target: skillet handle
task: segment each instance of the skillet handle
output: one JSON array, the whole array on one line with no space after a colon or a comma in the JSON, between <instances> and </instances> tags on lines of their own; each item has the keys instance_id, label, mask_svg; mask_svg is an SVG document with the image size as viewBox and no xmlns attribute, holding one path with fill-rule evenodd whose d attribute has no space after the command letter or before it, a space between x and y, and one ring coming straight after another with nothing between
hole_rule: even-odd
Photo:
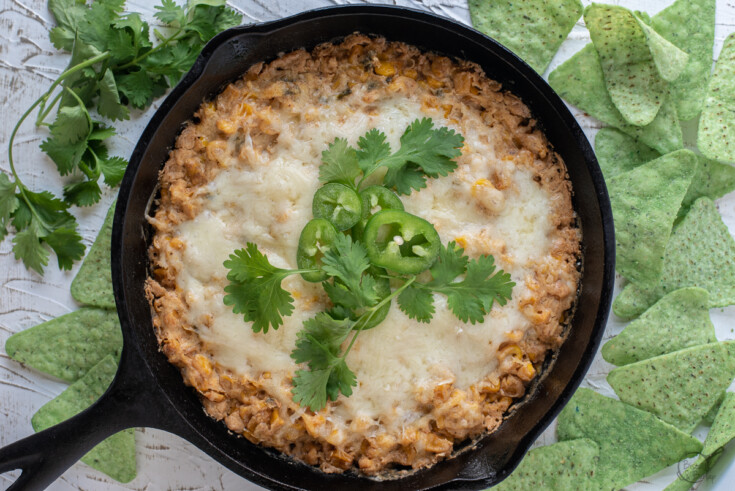
<instances>
[{"instance_id":1,"label":"skillet handle","mask_svg":"<svg viewBox=\"0 0 735 491\"><path fill-rule=\"evenodd\" d=\"M124 429L147 426L165 429L162 422L175 416L160 395L153 390L154 385L138 370L131 368L131 358L124 352L117 375L109 388L98 401L84 411L65 421L0 449L0 474L19 469L23 470L20 476L6 491L37 491L47 487L96 445L108 437Z\"/></svg>"}]
</instances>

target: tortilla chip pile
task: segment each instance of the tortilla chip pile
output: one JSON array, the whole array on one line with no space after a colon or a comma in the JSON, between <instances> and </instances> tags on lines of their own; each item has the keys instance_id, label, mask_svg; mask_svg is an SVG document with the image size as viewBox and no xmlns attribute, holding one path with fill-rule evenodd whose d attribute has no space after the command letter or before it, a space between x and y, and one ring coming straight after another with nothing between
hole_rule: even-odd
<instances>
[{"instance_id":1,"label":"tortilla chip pile","mask_svg":"<svg viewBox=\"0 0 735 491\"><path fill-rule=\"evenodd\" d=\"M473 26L477 29L500 42L514 52L540 74L544 72L555 54L583 12L581 0L558 0L551 2L544 0L525 0L520 2L516 0L469 0L468 3Z\"/></svg>"},{"instance_id":2,"label":"tortilla chip pile","mask_svg":"<svg viewBox=\"0 0 735 491\"><path fill-rule=\"evenodd\" d=\"M115 204L113 203L106 217L100 232L72 283L72 296L85 307L13 335L6 341L5 350L10 357L32 368L70 383L69 387L57 397L40 408L31 421L34 431L41 431L73 416L90 406L105 392L115 376L123 345L121 329L112 294L110 248L112 226ZM130 482L136 475L135 442L134 429L129 429L118 433L100 443L82 458L82 462L121 482Z\"/></svg>"},{"instance_id":3,"label":"tortilla chip pile","mask_svg":"<svg viewBox=\"0 0 735 491\"><path fill-rule=\"evenodd\" d=\"M582 12L592 41L549 75L549 84L566 100L607 125L596 134L595 149L609 192L616 233L616 270L628 282L612 306L616 316L634 320L602 347L603 359L619 367L609 372L608 381L620 400L605 397L587 389L580 389L558 418L559 443L531 451L515 473L498 489L620 489L684 459L702 454L669 488L686 490L714 464L723 446L735 437L735 394L725 392L735 377L735 341L718 342L708 309L735 304L735 242L713 201L735 190L735 34L728 37L712 73L715 22L715 0L678 0L653 17L614 5L592 4ZM503 13L507 2L470 2L475 26L509 46L539 71L546 68L554 53L549 51L543 63L499 32L501 19L512 36L530 32L544 20L552 32L569 33L550 20L544 9L555 2L539 0L530 8L520 30ZM698 118L697 153L685 148L680 121ZM713 423L704 446L689 434L701 423Z\"/></svg>"}]
</instances>

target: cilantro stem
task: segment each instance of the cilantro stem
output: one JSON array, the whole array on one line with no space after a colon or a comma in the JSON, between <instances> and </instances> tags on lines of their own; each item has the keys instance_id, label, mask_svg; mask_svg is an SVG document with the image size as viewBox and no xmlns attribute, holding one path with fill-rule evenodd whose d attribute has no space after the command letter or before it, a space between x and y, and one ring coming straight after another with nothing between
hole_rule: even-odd
<instances>
[{"instance_id":1,"label":"cilantro stem","mask_svg":"<svg viewBox=\"0 0 735 491\"><path fill-rule=\"evenodd\" d=\"M413 276L402 285L389 295L387 296L374 306L370 308L357 319L356 324L364 317L367 316L367 320L357 329L350 342L347 348L341 357L344 360L352 348L355 342L357 337L367 323L378 310L386 304L391 302L393 298L397 297L400 293L413 283L415 282L417 277Z\"/></svg>"},{"instance_id":2,"label":"cilantro stem","mask_svg":"<svg viewBox=\"0 0 735 491\"><path fill-rule=\"evenodd\" d=\"M48 115L55 106L60 99L63 94L63 91L59 91L47 108L44 102L39 109L39 113L36 120L36 126L42 126L43 122Z\"/></svg>"},{"instance_id":3,"label":"cilantro stem","mask_svg":"<svg viewBox=\"0 0 735 491\"><path fill-rule=\"evenodd\" d=\"M171 42L177 40L176 37L180 34L185 33L184 28L179 28L174 34L169 37L164 39L157 45L150 50L140 55L129 62L119 66L115 66L114 69L120 70L124 70L139 63L142 60L166 46Z\"/></svg>"}]
</instances>

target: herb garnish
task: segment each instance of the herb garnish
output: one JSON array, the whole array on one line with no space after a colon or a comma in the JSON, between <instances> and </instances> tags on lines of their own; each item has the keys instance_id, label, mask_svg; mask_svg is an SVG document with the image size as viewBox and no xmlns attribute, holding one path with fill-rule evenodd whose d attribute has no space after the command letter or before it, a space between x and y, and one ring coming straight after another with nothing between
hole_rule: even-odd
<instances>
[{"instance_id":1,"label":"herb garnish","mask_svg":"<svg viewBox=\"0 0 735 491\"><path fill-rule=\"evenodd\" d=\"M109 156L105 141L115 134L115 130L92 117L89 108L95 106L99 115L112 121L130 119L130 107L142 109L176 83L189 68L207 41L221 30L240 24L241 16L225 6L225 0L190 0L185 7L166 0L156 7L156 19L162 23L161 30L155 29L156 46L150 40L150 26L136 13L123 13L124 0L99 0L87 5L84 0L49 0L49 8L58 24L48 34L55 47L71 53L70 65L19 119L11 134L8 145L8 159L12 178L0 172L0 241L7 235L9 223L16 229L13 249L16 259L21 259L26 267L42 274L50 254L49 248L57 255L59 268L68 269L85 254L76 220L68 211L71 206L89 206L99 202L101 195L99 177L109 186L116 187L122 179L127 163L122 157ZM62 200L48 191L32 192L20 179L13 158L13 144L19 127L37 109L36 126L48 126L50 135L41 145L41 149L54 161L61 176L73 175L75 180L65 186ZM52 123L46 122L55 108L57 113Z\"/></svg>"},{"instance_id":2,"label":"herb garnish","mask_svg":"<svg viewBox=\"0 0 735 491\"><path fill-rule=\"evenodd\" d=\"M298 363L306 363L307 369L297 370L293 378L293 398L301 405L317 412L341 394L350 396L358 381L345 360L361 331L372 328L384 318L387 306L396 298L400 309L412 319L429 323L435 311L433 294L447 295L448 306L459 320L474 324L482 321L496 302L503 306L511 297L513 284L508 273L496 269L492 255L470 260L454 242L442 246L432 225L402 210L384 209L373 214L371 210L362 210L363 221L344 233L339 232L323 217L307 223L308 234L302 233L298 255L309 268L289 270L274 267L253 242L235 251L223 265L229 270L224 303L249 321L254 332L277 329L293 311L293 296L281 287L282 280L292 274L301 274L309 281L320 281L333 305L332 309L304 322L291 357ZM358 140L358 149L351 148L345 139L338 138L323 152L319 178L321 182L343 184L346 193L359 193L369 176L382 167L387 168L381 184L403 194L426 187L426 178L446 175L454 170L463 142L462 136L447 128L434 129L430 118L413 121L401 138L401 148L393 154L383 133L374 129ZM371 236L381 227L389 227L380 242L362 239Z\"/></svg>"}]
</instances>

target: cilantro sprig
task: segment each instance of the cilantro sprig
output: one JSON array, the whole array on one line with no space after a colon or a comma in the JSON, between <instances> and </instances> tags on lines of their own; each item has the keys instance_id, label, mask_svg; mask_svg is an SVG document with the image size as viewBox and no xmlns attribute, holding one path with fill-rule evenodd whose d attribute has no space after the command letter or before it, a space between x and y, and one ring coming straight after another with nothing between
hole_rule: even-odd
<instances>
[{"instance_id":1,"label":"cilantro sprig","mask_svg":"<svg viewBox=\"0 0 735 491\"><path fill-rule=\"evenodd\" d=\"M459 320L473 324L481 322L495 304L505 305L511 297L513 285L509 274L496 269L492 255L471 260L455 242L440 247L435 261L428 265L428 273L403 274L383 269L372 263L361 232L348 229L344 234L336 232L333 242L318 247L322 254L314 269L287 270L273 267L254 243L248 243L245 249L236 250L224 264L229 271L224 302L251 323L254 332L264 332L283 326L283 318L293 312L293 297L280 284L289 275L321 273L322 285L332 304L332 308L304 322L291 356L295 362L307 366L294 372L292 393L295 402L314 411L322 410L329 400L336 400L340 393L348 397L357 383L356 374L347 366L346 358L362 331L373 327L381 321L394 298L407 317L428 323L435 313L434 298L436 294L446 295L449 308ZM446 128L434 129L432 120L427 118L412 122L401 138L401 148L393 154L384 134L375 128L358 140L358 149L350 147L346 139L338 138L323 152L319 178L324 183L339 183L358 191L366 179L384 167L382 184L403 194L426 187L426 179L447 175L456 168L456 158L463 143L462 136Z\"/></svg>"},{"instance_id":2,"label":"cilantro sprig","mask_svg":"<svg viewBox=\"0 0 735 491\"><path fill-rule=\"evenodd\" d=\"M130 108L143 109L177 82L190 67L207 41L221 30L240 24L241 16L225 6L225 0L190 0L186 6L178 5L171 0L163 0L155 15L160 27L152 31L156 42L151 41L151 28L138 13L123 13L124 0L98 0L88 4L83 0L49 0L49 8L58 24L48 34L55 47L71 53L70 64L21 117L13 129L8 144L8 161L11 175L0 173L0 241L7 235L9 226L14 227L13 252L27 267L42 274L52 250L56 255L59 267L67 270L84 255L84 249L76 220L69 210L71 206L91 206L101 199L100 177L108 187L116 187L122 179L127 163L123 158L109 155L106 141L116 134L115 130L92 115L91 108L101 117L113 122L130 118ZM13 156L14 140L22 124L36 110L36 127L48 127L49 134L40 147L56 165L59 174L70 178L63 188L63 200L48 191L33 192L21 181Z\"/></svg>"},{"instance_id":3,"label":"cilantro sprig","mask_svg":"<svg viewBox=\"0 0 735 491\"><path fill-rule=\"evenodd\" d=\"M458 166L454 159L460 156L464 140L462 135L446 127L434 128L433 122L429 117L413 121L407 128L400 139L401 146L396 152L392 151L384 133L374 128L358 139L357 149L350 147L344 138L337 138L322 154L323 164L320 168L319 180L323 182L338 182L358 189L368 178L381 169L386 170L381 184L395 190L398 194L409 195L414 190L418 191L426 187L426 179L449 175Z\"/></svg>"}]
</instances>

